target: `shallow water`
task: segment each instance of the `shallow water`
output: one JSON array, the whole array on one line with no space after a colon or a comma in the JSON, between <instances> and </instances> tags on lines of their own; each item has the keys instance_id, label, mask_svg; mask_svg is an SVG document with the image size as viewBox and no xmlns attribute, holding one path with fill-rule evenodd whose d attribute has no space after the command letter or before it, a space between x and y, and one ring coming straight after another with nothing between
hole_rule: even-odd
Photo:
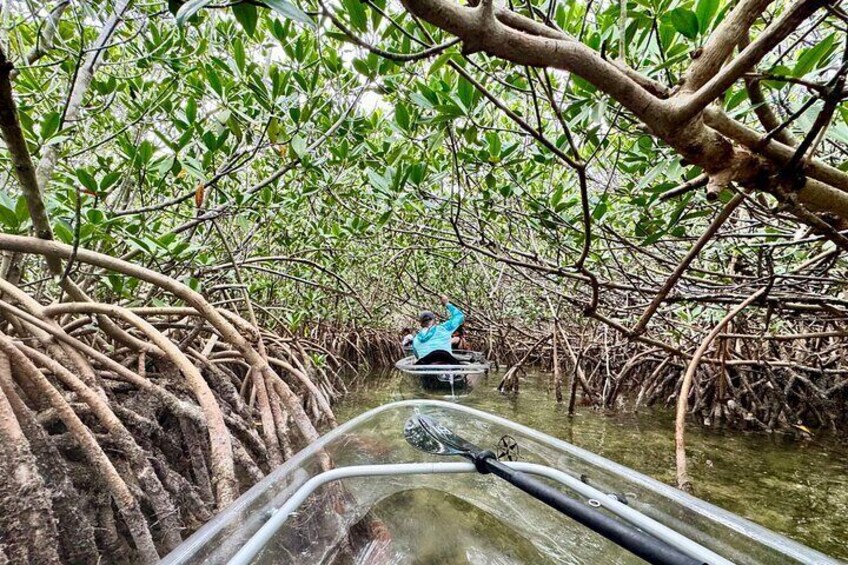
<instances>
[{"instance_id":1,"label":"shallow water","mask_svg":"<svg viewBox=\"0 0 848 565\"><path fill-rule=\"evenodd\" d=\"M835 557L848 560L848 447L826 436L803 440L788 436L712 429L689 423L687 435L689 462L697 496ZM521 392L517 397L506 397L495 390L499 376L492 375L469 394L455 398L457 402L499 415L572 443L670 484L674 484L674 430L673 413L666 410L648 410L635 414L629 409L606 415L586 407L578 407L576 417L568 418L566 405L558 406L547 390L549 375L531 374L522 379ZM414 398L446 398L443 394L428 393L420 389L411 378L395 373L372 373L352 380L350 393L335 410L340 423L369 409L391 401ZM452 505L450 500L438 500L439 506Z\"/></svg>"},{"instance_id":2,"label":"shallow water","mask_svg":"<svg viewBox=\"0 0 848 565\"><path fill-rule=\"evenodd\" d=\"M408 563L412 565L439 564L482 564L515 565L526 563L546 564L553 563L524 538L517 534L511 527L466 501L439 491L428 489L418 489L395 494L377 504L371 511L372 516L381 520L393 536L392 558L387 561ZM409 508L416 508L416 520L409 520Z\"/></svg>"}]
</instances>

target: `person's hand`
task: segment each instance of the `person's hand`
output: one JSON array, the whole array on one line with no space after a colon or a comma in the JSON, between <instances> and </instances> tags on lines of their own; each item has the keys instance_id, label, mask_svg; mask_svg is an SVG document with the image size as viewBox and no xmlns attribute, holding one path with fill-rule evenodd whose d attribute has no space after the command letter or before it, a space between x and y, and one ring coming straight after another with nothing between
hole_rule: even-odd
<instances>
[{"instance_id":1,"label":"person's hand","mask_svg":"<svg viewBox=\"0 0 848 565\"><path fill-rule=\"evenodd\" d=\"M447 295L443 294L440 297L441 304L446 306L449 302L449 299Z\"/></svg>"}]
</instances>

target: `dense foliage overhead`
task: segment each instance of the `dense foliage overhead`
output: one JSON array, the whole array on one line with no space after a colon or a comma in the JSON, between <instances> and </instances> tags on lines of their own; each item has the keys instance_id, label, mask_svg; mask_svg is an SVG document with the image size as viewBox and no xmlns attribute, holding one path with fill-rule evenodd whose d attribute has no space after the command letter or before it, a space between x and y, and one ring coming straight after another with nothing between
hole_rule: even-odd
<instances>
[{"instance_id":1,"label":"dense foliage overhead","mask_svg":"<svg viewBox=\"0 0 848 565\"><path fill-rule=\"evenodd\" d=\"M650 133L632 115L583 78L553 70L524 67L483 55L465 55L449 35L410 18L398 4L345 2L340 5L293 5L281 0L266 8L246 3L224 9L201 2L130 4L102 51L76 120L65 119L70 84L101 31L95 23L111 16L111 4L49 5L34 12L23 3L10 13L9 47L18 56L15 89L25 135L36 160L52 148L59 153L58 165L42 186L57 239L117 255L130 253L215 293L233 280L217 228L232 240L236 257L254 257L248 265L251 289L265 304L283 307L284 318L384 316L402 296L443 283L480 308L497 288L497 272L459 251L457 243L490 255L506 255L567 273L580 257L585 238L576 162L586 170L589 215L597 230L585 264L606 286L636 293L661 284L664 264L671 265L720 207L698 189L664 200L672 189L702 173ZM726 16L733 3L705 0L694 2L630 2L625 4L565 2L516 8L526 14L544 18L610 60L622 62L672 88L684 76L697 49ZM823 104L818 99L841 64L845 41L839 14L822 11L800 26L749 75L777 119L793 118L783 132L800 138L810 129ZM736 230L700 257L706 272L732 261L755 266L764 251L788 268L821 251L822 241L782 246L795 235L797 224L779 221L782 213L761 197L746 200L747 212L735 215ZM841 104L817 148L817 156L837 167L844 163L846 110ZM737 81L722 97L727 114L754 128L760 127L745 81ZM7 232L26 233L29 214L10 176L0 215ZM23 56L40 46L51 12L63 11L49 49L28 65ZM777 1L751 28L752 37L792 6ZM112 277L100 283L118 298L133 298L133 283ZM690 296L730 280L692 273ZM573 300L590 289L579 283L564 293ZM733 189L725 188L717 196L726 203ZM696 306L677 311L691 317Z\"/></svg>"}]
</instances>

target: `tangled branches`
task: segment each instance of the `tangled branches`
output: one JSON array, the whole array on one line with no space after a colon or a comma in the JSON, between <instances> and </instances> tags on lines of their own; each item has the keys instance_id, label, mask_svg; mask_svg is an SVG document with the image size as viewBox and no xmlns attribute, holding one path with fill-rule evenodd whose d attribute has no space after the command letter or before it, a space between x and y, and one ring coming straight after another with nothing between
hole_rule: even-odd
<instances>
[{"instance_id":1,"label":"tangled branches","mask_svg":"<svg viewBox=\"0 0 848 565\"><path fill-rule=\"evenodd\" d=\"M691 375L683 411L707 426L724 425L768 432L793 430L806 435L808 428L826 428L838 433L848 426L845 407L848 402L848 372L843 363L848 342L840 320L823 319L796 324L794 333L769 334L758 331L762 321L756 313L742 314L738 308L723 324L718 324L712 339L703 341L701 355L674 357L657 347L644 347L602 325L584 326L557 324L551 333L525 338L524 343L513 336L513 347L532 352L517 360L513 358L505 388L508 393L516 390L517 370L528 363L551 368L553 379L562 374L578 392L574 399L600 409L628 408L638 410L648 406L673 406L680 396L688 369Z\"/></svg>"},{"instance_id":2,"label":"tangled branches","mask_svg":"<svg viewBox=\"0 0 848 565\"><path fill-rule=\"evenodd\" d=\"M200 295L168 276L80 248L75 260L123 276L135 277L185 303L179 306L131 307L95 302L54 302L48 305L6 280L0 280L0 403L4 482L0 494L4 503L2 553L12 561L50 562L96 562L101 555L114 562L153 562L180 543L184 533L192 531L318 434L317 427L336 424L331 405L343 387L336 375L342 363L309 339L272 335L232 312L213 307ZM0 248L66 259L73 251L71 246L30 238L1 235Z\"/></svg>"}]
</instances>

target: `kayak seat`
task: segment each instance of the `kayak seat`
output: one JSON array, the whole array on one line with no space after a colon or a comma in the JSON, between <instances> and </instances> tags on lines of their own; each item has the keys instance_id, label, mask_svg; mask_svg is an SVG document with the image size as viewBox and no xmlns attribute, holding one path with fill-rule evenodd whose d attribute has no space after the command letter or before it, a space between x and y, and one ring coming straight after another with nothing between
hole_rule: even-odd
<instances>
[{"instance_id":1,"label":"kayak seat","mask_svg":"<svg viewBox=\"0 0 848 565\"><path fill-rule=\"evenodd\" d=\"M415 362L415 365L459 365L463 363L455 358L450 352L443 350L435 350L426 355Z\"/></svg>"}]
</instances>

